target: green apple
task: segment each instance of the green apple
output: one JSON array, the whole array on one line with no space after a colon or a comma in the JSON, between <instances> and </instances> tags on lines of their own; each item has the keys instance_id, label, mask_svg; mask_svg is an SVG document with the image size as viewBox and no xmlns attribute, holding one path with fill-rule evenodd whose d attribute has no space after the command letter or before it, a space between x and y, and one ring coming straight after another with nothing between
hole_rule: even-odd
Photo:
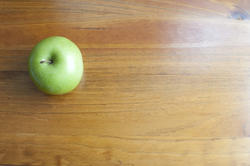
<instances>
[{"instance_id":1,"label":"green apple","mask_svg":"<svg viewBox=\"0 0 250 166\"><path fill-rule=\"evenodd\" d=\"M68 39L64 37L57 36L53 36L45 39L41 41L33 48L29 58L29 71L31 78L37 87L44 92L48 94L55 95L59 95L67 93L73 90L80 83L83 73L83 64L82 55L79 49L73 42Z\"/></svg>"}]
</instances>

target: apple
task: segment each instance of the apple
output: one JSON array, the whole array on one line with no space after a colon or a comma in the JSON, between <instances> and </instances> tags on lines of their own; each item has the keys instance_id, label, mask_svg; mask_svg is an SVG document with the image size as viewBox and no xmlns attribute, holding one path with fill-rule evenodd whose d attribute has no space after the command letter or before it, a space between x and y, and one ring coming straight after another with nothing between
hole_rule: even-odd
<instances>
[{"instance_id":1,"label":"apple","mask_svg":"<svg viewBox=\"0 0 250 166\"><path fill-rule=\"evenodd\" d=\"M65 94L73 90L80 83L83 73L83 63L81 51L79 49L73 42L68 39L64 37L58 36L52 36L41 41L33 48L29 57L29 61L28 63L30 76L36 86L42 91L48 94L54 95L58 95Z\"/></svg>"}]
</instances>

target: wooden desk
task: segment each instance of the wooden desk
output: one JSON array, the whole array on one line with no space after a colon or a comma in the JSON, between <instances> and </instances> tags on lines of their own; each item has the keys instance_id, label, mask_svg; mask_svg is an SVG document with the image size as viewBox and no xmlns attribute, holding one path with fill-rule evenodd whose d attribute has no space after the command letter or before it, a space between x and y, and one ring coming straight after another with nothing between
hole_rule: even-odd
<instances>
[{"instance_id":1,"label":"wooden desk","mask_svg":"<svg viewBox=\"0 0 250 166\"><path fill-rule=\"evenodd\" d=\"M125 0L53 0L49 1L37 0L22 1L18 0L0 0L0 166L19 166L187 166L245 166L250 165L250 25L249 17L250 2L230 0L189 0ZM32 47L42 39L54 35L59 35L67 37L76 43L84 54L85 73L84 79L75 91L65 96L47 96L36 89L29 77L27 70L27 60Z\"/></svg>"}]
</instances>

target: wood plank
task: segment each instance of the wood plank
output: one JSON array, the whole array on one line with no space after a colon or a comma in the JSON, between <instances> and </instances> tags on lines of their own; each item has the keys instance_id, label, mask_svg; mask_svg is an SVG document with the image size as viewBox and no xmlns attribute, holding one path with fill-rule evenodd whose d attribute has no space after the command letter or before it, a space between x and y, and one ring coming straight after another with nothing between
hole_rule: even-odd
<instances>
[{"instance_id":1,"label":"wood plank","mask_svg":"<svg viewBox=\"0 0 250 166\"><path fill-rule=\"evenodd\" d=\"M241 0L211 0L207 1L193 0L162 1L158 0L95 0L91 1L79 0L66 1L16 0L0 0L0 166L65 166L69 165L80 166L85 165L106 166L141 166L150 165L163 166L167 165L174 166L182 165L207 166L245 166L250 164L250 111L249 96L250 78L250 27L249 20L250 2ZM29 78L27 64L28 57L33 46L42 39L54 35L61 35L67 37L76 43L83 53L85 69L84 78L76 90L69 94L61 96L49 96L38 91Z\"/></svg>"}]
</instances>

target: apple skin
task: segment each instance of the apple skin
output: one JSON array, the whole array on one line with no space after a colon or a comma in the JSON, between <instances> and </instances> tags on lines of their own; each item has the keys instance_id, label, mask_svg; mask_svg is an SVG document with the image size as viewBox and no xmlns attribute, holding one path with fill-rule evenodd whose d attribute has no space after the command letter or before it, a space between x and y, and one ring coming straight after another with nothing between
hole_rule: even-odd
<instances>
[{"instance_id":1,"label":"apple skin","mask_svg":"<svg viewBox=\"0 0 250 166\"><path fill-rule=\"evenodd\" d=\"M80 83L83 73L83 63L81 51L79 49L73 42L68 39L64 37L58 36L52 36L41 41L33 48L31 53L29 57L28 68L29 66L29 73L31 78L37 87L42 91L47 94L54 95L58 95L65 94L73 90Z\"/></svg>"}]
</instances>

